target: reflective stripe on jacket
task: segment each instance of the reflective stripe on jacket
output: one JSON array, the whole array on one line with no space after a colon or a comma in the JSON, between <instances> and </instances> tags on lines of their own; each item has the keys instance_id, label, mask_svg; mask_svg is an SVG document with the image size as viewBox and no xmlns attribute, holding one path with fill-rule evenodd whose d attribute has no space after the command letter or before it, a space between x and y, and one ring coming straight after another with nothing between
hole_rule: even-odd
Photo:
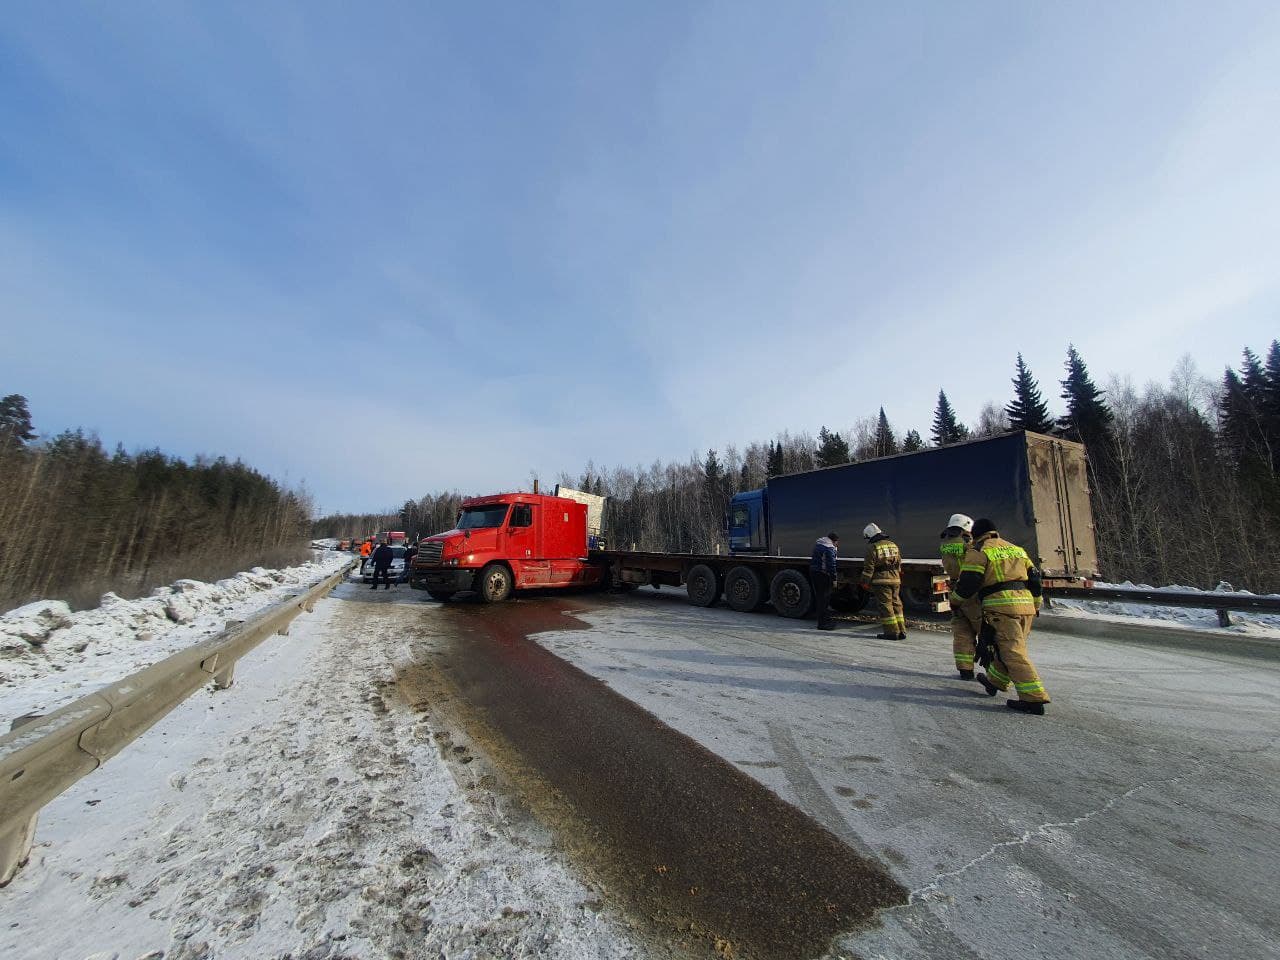
<instances>
[{"instance_id":1,"label":"reflective stripe on jacket","mask_svg":"<svg viewBox=\"0 0 1280 960\"><path fill-rule=\"evenodd\" d=\"M1033 593L1029 584L1034 578L1038 586L1038 578L1033 575L1034 565L1023 548L1002 539L996 530L982 536L967 550L960 567L960 575L952 588L952 603L965 601L977 595L981 600L983 610L998 609L1011 614L1034 614L1039 608L1042 599Z\"/></svg>"},{"instance_id":2,"label":"reflective stripe on jacket","mask_svg":"<svg viewBox=\"0 0 1280 960\"><path fill-rule=\"evenodd\" d=\"M900 584L901 553L897 545L881 533L871 540L864 562L861 575L861 584L865 587L875 584Z\"/></svg>"},{"instance_id":3,"label":"reflective stripe on jacket","mask_svg":"<svg viewBox=\"0 0 1280 960\"><path fill-rule=\"evenodd\" d=\"M944 571L954 585L959 576L961 564L969 546L969 538L963 535L959 535L951 537L943 537L940 549Z\"/></svg>"}]
</instances>

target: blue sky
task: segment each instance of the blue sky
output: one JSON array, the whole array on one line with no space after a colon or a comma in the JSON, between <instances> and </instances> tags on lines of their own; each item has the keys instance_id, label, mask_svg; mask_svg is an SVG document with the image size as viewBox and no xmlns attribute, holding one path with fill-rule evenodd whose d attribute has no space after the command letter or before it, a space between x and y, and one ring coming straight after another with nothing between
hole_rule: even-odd
<instances>
[{"instance_id":1,"label":"blue sky","mask_svg":"<svg viewBox=\"0 0 1280 960\"><path fill-rule=\"evenodd\" d=\"M83 425L110 443L237 456L290 483L305 480L324 510L378 509L441 487L488 492L596 464L643 464L825 424L842 430L883 405L896 427L926 430L940 386L969 422L986 399L1007 401L1015 352L1021 351L1054 401L1067 344L1074 341L1099 381L1112 371L1161 380L1188 351L1210 377L1280 333L1280 7L1261 3L931 4L807 3L486 4L192 3L14 5L0 22L0 393L25 393L41 430Z\"/></svg>"}]
</instances>

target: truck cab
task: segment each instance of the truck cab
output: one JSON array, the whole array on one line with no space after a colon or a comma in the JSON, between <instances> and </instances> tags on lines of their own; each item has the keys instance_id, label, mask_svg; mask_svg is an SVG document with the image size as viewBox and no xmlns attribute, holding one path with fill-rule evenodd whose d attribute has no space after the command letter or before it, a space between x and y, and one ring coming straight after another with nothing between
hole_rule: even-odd
<instances>
[{"instance_id":1,"label":"truck cab","mask_svg":"<svg viewBox=\"0 0 1280 960\"><path fill-rule=\"evenodd\" d=\"M768 552L766 505L766 489L737 493L731 499L726 520L726 530L730 554L764 554Z\"/></svg>"},{"instance_id":2,"label":"truck cab","mask_svg":"<svg viewBox=\"0 0 1280 960\"><path fill-rule=\"evenodd\" d=\"M604 569L588 560L587 505L564 497L512 492L464 500L455 529L429 537L421 543L410 574L410 587L427 591L434 599L446 601L458 593L476 591L485 602L501 602L518 589L599 584Z\"/></svg>"}]
</instances>

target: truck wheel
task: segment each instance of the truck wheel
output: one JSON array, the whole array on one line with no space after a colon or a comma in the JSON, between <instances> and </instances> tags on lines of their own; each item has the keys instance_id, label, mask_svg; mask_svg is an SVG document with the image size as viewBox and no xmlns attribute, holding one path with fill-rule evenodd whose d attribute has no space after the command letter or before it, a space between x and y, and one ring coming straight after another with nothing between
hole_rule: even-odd
<instances>
[{"instance_id":1,"label":"truck wheel","mask_svg":"<svg viewBox=\"0 0 1280 960\"><path fill-rule=\"evenodd\" d=\"M753 569L745 566L736 566L729 571L725 580L725 597L730 607L738 612L750 612L759 608L765 598L763 585L759 576Z\"/></svg>"},{"instance_id":2,"label":"truck wheel","mask_svg":"<svg viewBox=\"0 0 1280 960\"><path fill-rule=\"evenodd\" d=\"M857 606L854 600L852 591L841 588L833 591L830 598L830 607L833 612L844 614L855 612Z\"/></svg>"},{"instance_id":3,"label":"truck wheel","mask_svg":"<svg viewBox=\"0 0 1280 960\"><path fill-rule=\"evenodd\" d=\"M900 588L900 595L905 607L919 611L931 611L933 608L932 604L934 597L931 589L927 590L917 585L909 585L904 583Z\"/></svg>"},{"instance_id":4,"label":"truck wheel","mask_svg":"<svg viewBox=\"0 0 1280 960\"><path fill-rule=\"evenodd\" d=\"M454 595L454 591L441 591L428 589L427 592L432 599L442 603L450 600Z\"/></svg>"},{"instance_id":5,"label":"truck wheel","mask_svg":"<svg viewBox=\"0 0 1280 960\"><path fill-rule=\"evenodd\" d=\"M804 618L810 611L813 604L812 589L807 578L796 570L783 570L773 578L770 590L770 599L777 613L788 618Z\"/></svg>"},{"instance_id":6,"label":"truck wheel","mask_svg":"<svg viewBox=\"0 0 1280 960\"><path fill-rule=\"evenodd\" d=\"M499 603L505 601L511 596L513 589L513 579L510 570L502 564L492 563L485 567L481 573L479 585L479 593L483 601L487 603Z\"/></svg>"},{"instance_id":7,"label":"truck wheel","mask_svg":"<svg viewBox=\"0 0 1280 960\"><path fill-rule=\"evenodd\" d=\"M687 591L690 602L696 606L708 607L714 604L719 597L720 587L715 571L705 564L697 564L690 570L687 579Z\"/></svg>"}]
</instances>

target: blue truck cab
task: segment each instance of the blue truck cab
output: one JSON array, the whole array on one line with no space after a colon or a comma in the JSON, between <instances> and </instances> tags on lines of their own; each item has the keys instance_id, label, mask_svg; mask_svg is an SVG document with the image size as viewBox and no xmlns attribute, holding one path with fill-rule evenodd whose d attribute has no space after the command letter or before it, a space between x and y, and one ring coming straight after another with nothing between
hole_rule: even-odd
<instances>
[{"instance_id":1,"label":"blue truck cab","mask_svg":"<svg viewBox=\"0 0 1280 960\"><path fill-rule=\"evenodd\" d=\"M726 523L730 554L768 554L767 509L766 489L737 493L731 499Z\"/></svg>"}]
</instances>

